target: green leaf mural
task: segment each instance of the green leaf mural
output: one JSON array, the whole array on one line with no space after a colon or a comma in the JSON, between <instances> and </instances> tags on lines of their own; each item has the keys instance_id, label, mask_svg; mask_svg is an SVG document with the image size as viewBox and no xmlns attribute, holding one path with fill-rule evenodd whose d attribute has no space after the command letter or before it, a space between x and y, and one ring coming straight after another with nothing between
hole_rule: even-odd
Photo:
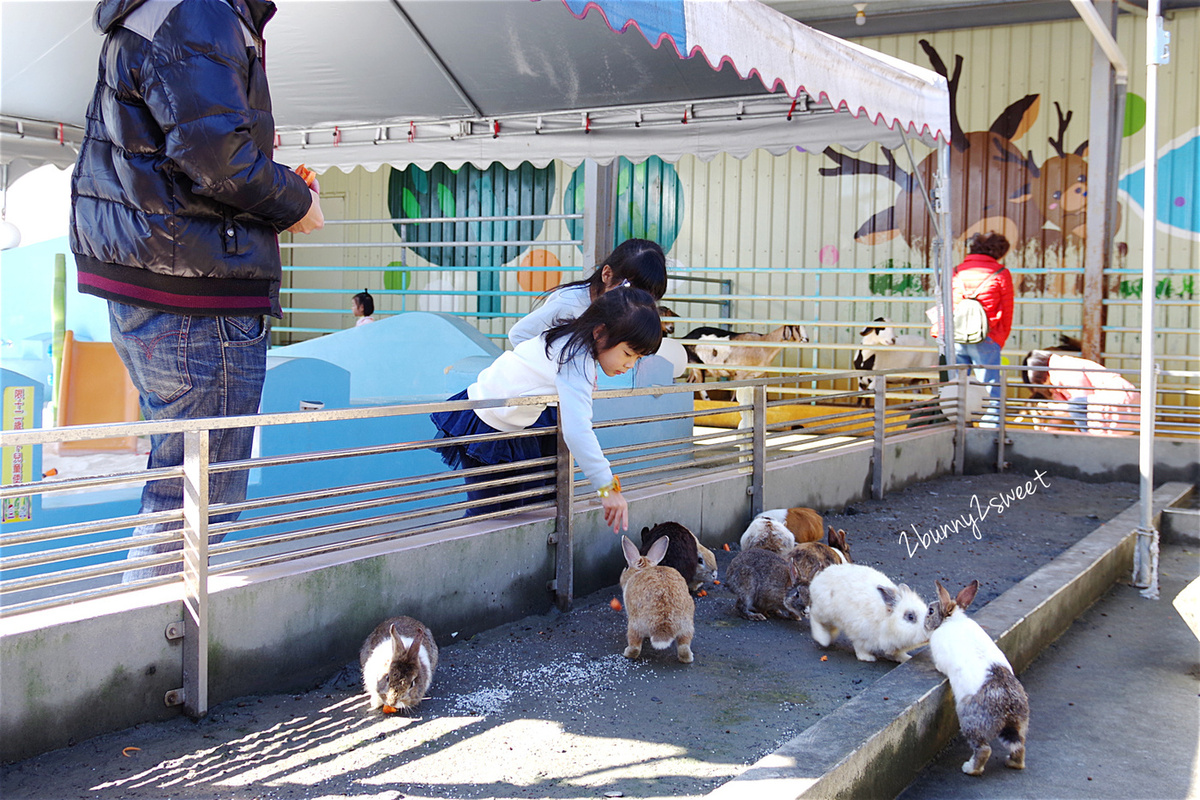
<instances>
[{"instance_id":1,"label":"green leaf mural","mask_svg":"<svg viewBox=\"0 0 1200 800\"><path fill-rule=\"evenodd\" d=\"M617 177L616 216L613 246L629 238L644 238L658 242L665 251L669 251L678 237L684 202L683 190L674 166L655 155L635 165L623 157L619 159ZM566 188L564 198L564 214L578 213L584 206L584 174L582 164L575 171ZM582 238L582 221L572 219L569 224L573 238Z\"/></svg>"},{"instance_id":2,"label":"green leaf mural","mask_svg":"<svg viewBox=\"0 0 1200 800\"><path fill-rule=\"evenodd\" d=\"M396 271L388 271L384 273L384 288L388 290L400 291L406 290L411 286L412 278L411 272L406 270L402 271ZM392 268L405 266L399 261L392 261L387 266Z\"/></svg>"},{"instance_id":3,"label":"green leaf mural","mask_svg":"<svg viewBox=\"0 0 1200 800\"><path fill-rule=\"evenodd\" d=\"M914 270L914 265L908 262L898 264L892 259L888 259L875 266L882 272L873 272L868 275L870 291L873 295L893 295L908 296L929 294L928 277L907 270ZM901 269L906 272L890 272Z\"/></svg>"},{"instance_id":4,"label":"green leaf mural","mask_svg":"<svg viewBox=\"0 0 1200 800\"><path fill-rule=\"evenodd\" d=\"M389 173L388 208L394 218L478 217L547 214L555 191L555 169L553 164L539 170L527 162L512 170L496 162L484 171L468 163L456 171L439 162L428 171L412 165L402 171L393 169ZM532 241L539 235L544 223L540 220L514 222L455 222L394 225L398 234L414 244L411 249L421 258L439 267L478 267L478 291L498 293L501 287L498 273L493 268L516 260L528 249L529 245L481 247L420 246L419 242L514 241ZM480 294L477 310L484 315L501 311L500 295Z\"/></svg>"}]
</instances>

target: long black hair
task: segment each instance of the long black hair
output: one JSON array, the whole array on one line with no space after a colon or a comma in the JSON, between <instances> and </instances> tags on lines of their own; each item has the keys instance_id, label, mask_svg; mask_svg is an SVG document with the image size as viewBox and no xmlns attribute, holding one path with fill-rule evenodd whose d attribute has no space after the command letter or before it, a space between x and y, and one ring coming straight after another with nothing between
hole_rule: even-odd
<instances>
[{"instance_id":1,"label":"long black hair","mask_svg":"<svg viewBox=\"0 0 1200 800\"><path fill-rule=\"evenodd\" d=\"M585 349L595 359L601 351L624 342L635 352L641 355L649 355L658 351L662 337L662 326L655 298L647 291L623 285L606 292L597 299L577 318L551 327L545 334L546 353L549 358L552 345L561 338L566 338L558 359L560 367ZM601 327L605 330L598 338L594 332Z\"/></svg>"},{"instance_id":2,"label":"long black hair","mask_svg":"<svg viewBox=\"0 0 1200 800\"><path fill-rule=\"evenodd\" d=\"M630 238L621 243L599 264L588 278L561 285L552 290L576 286L587 286L594 297L604 291L603 267L607 265L611 269L613 285L619 285L621 281L627 281L632 286L650 293L657 300L661 300L666 291L667 281L665 255L660 245L651 240Z\"/></svg>"}]
</instances>

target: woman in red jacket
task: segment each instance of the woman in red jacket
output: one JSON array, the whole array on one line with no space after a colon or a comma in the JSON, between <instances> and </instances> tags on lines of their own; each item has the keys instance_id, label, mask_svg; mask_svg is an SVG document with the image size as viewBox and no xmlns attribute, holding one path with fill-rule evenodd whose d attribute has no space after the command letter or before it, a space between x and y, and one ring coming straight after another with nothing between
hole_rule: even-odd
<instances>
[{"instance_id":1,"label":"woman in red jacket","mask_svg":"<svg viewBox=\"0 0 1200 800\"><path fill-rule=\"evenodd\" d=\"M962 263L956 267L952 282L953 303L956 307L965 297L973 297L981 303L988 315L989 331L985 340L974 344L955 343L956 363L974 365L972 372L976 379L988 385L989 394L992 399L980 423L981 427L995 427L997 422L1000 388L998 367L1001 363L1001 350L1006 343L1012 327L1014 296L1012 275L999 261L1009 250L1009 242L1001 233L974 234L968 242L968 254Z\"/></svg>"}]
</instances>

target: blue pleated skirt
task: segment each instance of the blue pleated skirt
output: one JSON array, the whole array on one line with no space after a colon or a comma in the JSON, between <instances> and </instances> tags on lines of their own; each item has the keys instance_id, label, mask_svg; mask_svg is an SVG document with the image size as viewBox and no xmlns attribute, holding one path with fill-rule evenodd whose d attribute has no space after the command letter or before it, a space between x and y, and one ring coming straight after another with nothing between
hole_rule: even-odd
<instances>
[{"instance_id":1,"label":"blue pleated skirt","mask_svg":"<svg viewBox=\"0 0 1200 800\"><path fill-rule=\"evenodd\" d=\"M553 429L557 426L558 408L548 405L530 427L551 429L547 435L542 436L501 439L450 445L434 448L448 466L455 469L483 465L494 465L505 464L552 455L556 453L556 436ZM471 409L455 411L435 412L430 416L438 431L438 438L448 438L499 432L484 421ZM447 399L451 401L468 399L466 389Z\"/></svg>"}]
</instances>

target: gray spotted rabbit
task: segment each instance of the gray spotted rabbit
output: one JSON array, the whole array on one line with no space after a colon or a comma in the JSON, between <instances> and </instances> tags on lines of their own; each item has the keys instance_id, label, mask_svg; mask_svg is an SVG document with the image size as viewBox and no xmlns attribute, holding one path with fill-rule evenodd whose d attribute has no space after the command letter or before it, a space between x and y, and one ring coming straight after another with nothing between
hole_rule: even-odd
<instances>
[{"instance_id":1,"label":"gray spotted rabbit","mask_svg":"<svg viewBox=\"0 0 1200 800\"><path fill-rule=\"evenodd\" d=\"M1008 747L1007 767L1024 770L1029 710L1028 696L1003 653L979 624L967 616L965 610L977 593L979 581L973 581L953 599L940 583L936 582L939 601L929 604L925 624L929 637L930 653L936 668L949 679L962 732L974 753L962 766L963 773L981 776L991 753L990 742L997 737Z\"/></svg>"},{"instance_id":2,"label":"gray spotted rabbit","mask_svg":"<svg viewBox=\"0 0 1200 800\"><path fill-rule=\"evenodd\" d=\"M370 699L371 708L390 713L401 709L410 710L416 707L426 695L438 662L438 648L428 627L411 617L397 616L386 620L378 625L367 638L360 651L364 687Z\"/></svg>"}]
</instances>

